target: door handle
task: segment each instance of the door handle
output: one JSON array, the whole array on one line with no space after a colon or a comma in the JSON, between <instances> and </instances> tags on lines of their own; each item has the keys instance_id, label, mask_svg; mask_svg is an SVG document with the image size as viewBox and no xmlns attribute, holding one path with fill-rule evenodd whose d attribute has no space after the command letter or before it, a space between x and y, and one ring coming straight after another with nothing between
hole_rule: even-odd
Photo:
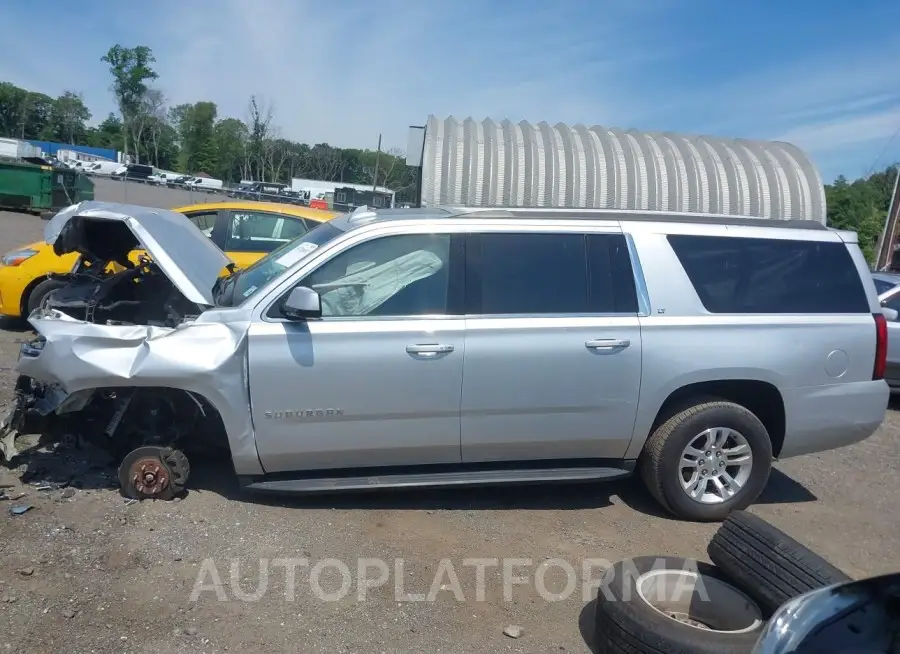
<instances>
[{"instance_id":1,"label":"door handle","mask_svg":"<svg viewBox=\"0 0 900 654\"><path fill-rule=\"evenodd\" d=\"M594 350L604 350L623 349L630 346L630 340L626 339L593 339L585 342L585 347Z\"/></svg>"},{"instance_id":2,"label":"door handle","mask_svg":"<svg viewBox=\"0 0 900 654\"><path fill-rule=\"evenodd\" d=\"M406 346L406 352L421 357L434 357L440 354L449 353L454 350L454 346L446 344L415 344Z\"/></svg>"}]
</instances>

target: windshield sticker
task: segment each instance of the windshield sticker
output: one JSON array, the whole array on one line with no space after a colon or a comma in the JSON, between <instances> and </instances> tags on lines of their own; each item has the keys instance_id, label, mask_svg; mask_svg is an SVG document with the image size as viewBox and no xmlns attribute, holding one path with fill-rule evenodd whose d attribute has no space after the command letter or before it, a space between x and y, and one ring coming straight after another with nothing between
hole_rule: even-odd
<instances>
[{"instance_id":1,"label":"windshield sticker","mask_svg":"<svg viewBox=\"0 0 900 654\"><path fill-rule=\"evenodd\" d=\"M244 297L248 297L257 290L258 287L254 285L254 286L249 287L243 294Z\"/></svg>"},{"instance_id":2,"label":"windshield sticker","mask_svg":"<svg viewBox=\"0 0 900 654\"><path fill-rule=\"evenodd\" d=\"M299 261L318 247L315 243L303 242L293 249L276 260L277 264L286 268L291 266Z\"/></svg>"}]
</instances>

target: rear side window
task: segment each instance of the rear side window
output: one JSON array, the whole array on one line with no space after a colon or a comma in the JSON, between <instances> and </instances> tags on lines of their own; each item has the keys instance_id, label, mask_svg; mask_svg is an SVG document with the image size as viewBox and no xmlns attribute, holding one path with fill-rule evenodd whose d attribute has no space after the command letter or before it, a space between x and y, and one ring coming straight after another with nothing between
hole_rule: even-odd
<instances>
[{"instance_id":1,"label":"rear side window","mask_svg":"<svg viewBox=\"0 0 900 654\"><path fill-rule=\"evenodd\" d=\"M467 313L479 315L527 315L617 313L635 313L637 309L634 280L624 236L620 234L485 233L470 235L466 255L466 277Z\"/></svg>"},{"instance_id":2,"label":"rear side window","mask_svg":"<svg viewBox=\"0 0 900 654\"><path fill-rule=\"evenodd\" d=\"M684 268L705 308L712 313L726 314L745 313L778 314L803 313L819 314L838 313L870 313L868 299L853 260L843 243L688 235L668 235L668 240Z\"/></svg>"}]
</instances>

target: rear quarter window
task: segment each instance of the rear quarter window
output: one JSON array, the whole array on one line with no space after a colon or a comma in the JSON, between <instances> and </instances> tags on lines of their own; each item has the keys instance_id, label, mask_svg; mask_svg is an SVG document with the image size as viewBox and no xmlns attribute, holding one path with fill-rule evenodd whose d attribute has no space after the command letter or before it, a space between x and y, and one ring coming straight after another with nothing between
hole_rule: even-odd
<instances>
[{"instance_id":1,"label":"rear quarter window","mask_svg":"<svg viewBox=\"0 0 900 654\"><path fill-rule=\"evenodd\" d=\"M725 314L747 313L768 314L823 314L870 313L869 301L852 258L844 243L772 239L686 235L668 235L668 240L704 306L710 313Z\"/></svg>"}]
</instances>

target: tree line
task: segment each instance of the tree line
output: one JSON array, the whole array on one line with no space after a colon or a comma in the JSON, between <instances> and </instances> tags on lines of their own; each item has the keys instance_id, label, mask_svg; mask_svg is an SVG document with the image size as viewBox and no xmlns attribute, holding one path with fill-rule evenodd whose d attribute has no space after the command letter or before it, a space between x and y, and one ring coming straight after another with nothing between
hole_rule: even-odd
<instances>
[{"instance_id":1,"label":"tree line","mask_svg":"<svg viewBox=\"0 0 900 654\"><path fill-rule=\"evenodd\" d=\"M220 116L216 103L208 101L171 105L156 83L159 79L152 50L144 45L131 48L116 44L101 59L109 68L118 112L109 114L96 125L88 125L93 116L79 91L67 90L57 98L18 87L8 82L0 82L0 136L45 140L113 149L125 153L135 162L149 164L161 169L192 174L204 173L228 182L236 182L242 179L288 183L294 177L384 186L395 190L399 201L412 201L415 189L415 171L405 165L404 154L396 149L380 153L367 149L340 148L324 143L311 145L293 141L282 136L276 122L276 106L260 97L250 96L244 117Z\"/></svg>"},{"instance_id":2,"label":"tree line","mask_svg":"<svg viewBox=\"0 0 900 654\"><path fill-rule=\"evenodd\" d=\"M377 153L367 149L338 148L325 143L310 145L283 138L277 126L275 105L257 96L249 97L244 118L220 116L215 102L203 101L172 106L156 83L160 79L154 68L155 59L150 48L143 46L130 48L116 44L101 59L109 66L118 113L111 113L96 125L89 125L92 115L78 91L67 90L55 98L0 81L0 136L46 140L108 148L124 152L137 161L168 170L187 173L205 173L232 183L244 179L289 183L292 176L362 184L377 183L397 191L398 201L412 201L415 188L415 170L406 166L402 152ZM842 176L826 187L829 226L856 231L866 256L871 262L888 208L898 165L894 165L851 182Z\"/></svg>"}]
</instances>

